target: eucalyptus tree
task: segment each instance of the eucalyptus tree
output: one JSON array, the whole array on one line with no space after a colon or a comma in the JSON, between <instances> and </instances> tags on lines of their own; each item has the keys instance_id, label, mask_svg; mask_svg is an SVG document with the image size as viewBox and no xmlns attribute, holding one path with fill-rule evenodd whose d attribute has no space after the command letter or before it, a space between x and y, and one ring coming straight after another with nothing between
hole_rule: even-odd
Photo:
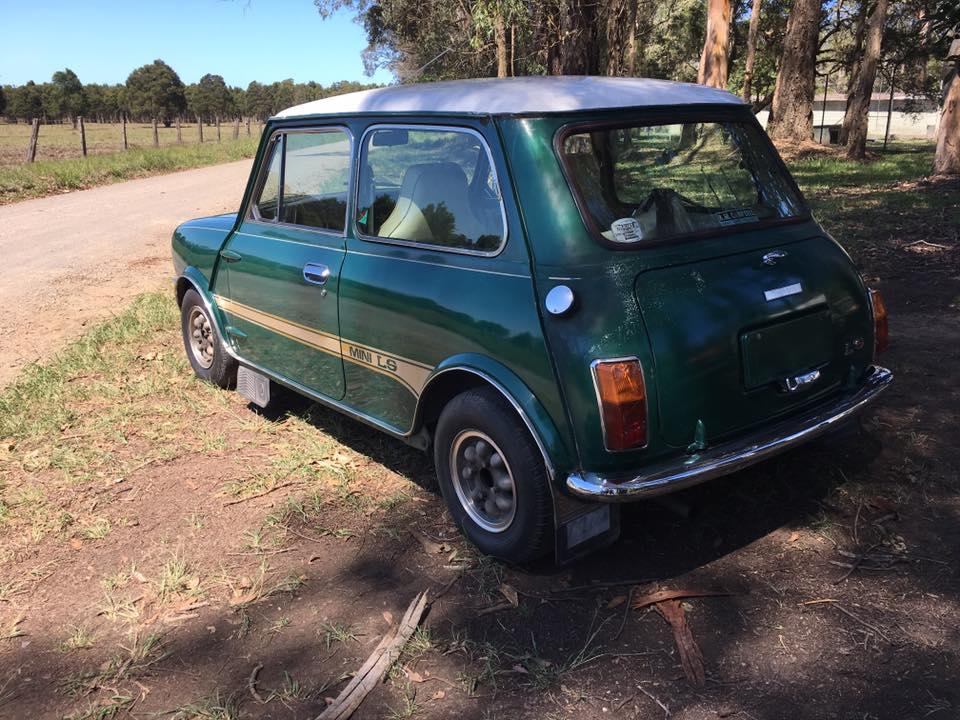
<instances>
[{"instance_id":1,"label":"eucalyptus tree","mask_svg":"<svg viewBox=\"0 0 960 720\"><path fill-rule=\"evenodd\" d=\"M818 50L822 8L822 0L796 0L789 15L774 95L768 125L768 132L774 139L790 141L806 141L812 137L812 108L814 96L816 69L816 58Z\"/></svg>"}]
</instances>

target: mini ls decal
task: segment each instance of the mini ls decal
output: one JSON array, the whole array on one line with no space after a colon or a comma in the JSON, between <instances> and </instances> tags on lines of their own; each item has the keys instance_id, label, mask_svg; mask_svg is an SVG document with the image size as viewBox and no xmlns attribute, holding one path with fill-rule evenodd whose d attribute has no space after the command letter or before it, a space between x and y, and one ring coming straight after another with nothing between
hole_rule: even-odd
<instances>
[{"instance_id":1,"label":"mini ls decal","mask_svg":"<svg viewBox=\"0 0 960 720\"><path fill-rule=\"evenodd\" d=\"M394 379L408 389L414 396L418 396L433 368L428 365L392 354L293 322L215 294L215 301L224 312L312 348L338 357Z\"/></svg>"}]
</instances>

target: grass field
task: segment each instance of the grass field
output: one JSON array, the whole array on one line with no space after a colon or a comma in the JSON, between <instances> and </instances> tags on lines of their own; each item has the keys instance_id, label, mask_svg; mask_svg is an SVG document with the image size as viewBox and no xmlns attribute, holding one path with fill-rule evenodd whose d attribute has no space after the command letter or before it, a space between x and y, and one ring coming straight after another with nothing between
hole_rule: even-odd
<instances>
[{"instance_id":1,"label":"grass field","mask_svg":"<svg viewBox=\"0 0 960 720\"><path fill-rule=\"evenodd\" d=\"M36 163L24 164L24 156L29 140L30 126L22 124L0 124L0 204L140 177L252 157L256 151L262 126L255 123L251 125L251 135L247 137L245 125L241 125L239 139L233 140L233 124L221 125L221 141L217 142L215 126L204 126L204 144L198 143L197 124L182 125L183 144L177 144L175 127L159 127L159 149L152 146L152 128L151 124L129 123L127 127L129 150L121 151L121 125L86 123L88 157L83 159L80 149L79 132L67 124L43 125L40 129Z\"/></svg>"},{"instance_id":2,"label":"grass field","mask_svg":"<svg viewBox=\"0 0 960 720\"><path fill-rule=\"evenodd\" d=\"M303 719L320 713L420 589L431 587L433 610L388 677L364 703L356 717L425 720L708 718L794 718L954 718L960 704L957 614L960 610L960 504L958 498L955 377L960 370L960 268L960 183L925 181L931 149L903 147L867 166L823 156L790 163L820 220L849 250L869 280L883 289L892 313L893 344L881 361L897 374L896 384L866 419L866 433L808 447L677 496L684 517L652 502L626 507L621 541L570 567L519 569L479 557L456 532L433 486L430 458L320 406L292 401L272 412L256 412L238 395L195 381L183 352L177 309L169 293L145 295L44 364L31 366L0 398L0 716L39 718ZM629 599L660 589L727 589L733 596L683 602L690 632L702 652L707 682L699 688L684 680L670 627L653 609L631 610Z\"/></svg>"}]
</instances>

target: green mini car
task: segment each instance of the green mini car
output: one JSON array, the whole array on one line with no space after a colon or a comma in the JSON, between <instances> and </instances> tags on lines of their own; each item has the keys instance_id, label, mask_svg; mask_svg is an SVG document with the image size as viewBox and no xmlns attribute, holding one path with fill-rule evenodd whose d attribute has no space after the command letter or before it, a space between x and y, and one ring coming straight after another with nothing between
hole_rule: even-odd
<instances>
[{"instance_id":1,"label":"green mini car","mask_svg":"<svg viewBox=\"0 0 960 720\"><path fill-rule=\"evenodd\" d=\"M561 562L614 540L620 532L619 503L668 493L738 470L831 430L877 398L893 377L874 361L887 342L887 314L879 295L868 289L848 255L814 220L797 186L748 106L729 93L701 86L643 79L543 77L394 86L315 101L289 109L268 120L239 212L185 222L173 234L173 256L186 352L196 374L265 407L279 384L433 454L440 489L455 523L482 552L521 563L552 551Z\"/></svg>"}]
</instances>

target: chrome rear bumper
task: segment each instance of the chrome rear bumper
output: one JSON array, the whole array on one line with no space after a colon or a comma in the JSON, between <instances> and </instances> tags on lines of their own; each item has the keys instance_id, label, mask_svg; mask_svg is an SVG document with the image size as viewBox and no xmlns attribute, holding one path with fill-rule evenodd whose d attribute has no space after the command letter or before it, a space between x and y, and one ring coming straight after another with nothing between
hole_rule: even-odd
<instances>
[{"instance_id":1,"label":"chrome rear bumper","mask_svg":"<svg viewBox=\"0 0 960 720\"><path fill-rule=\"evenodd\" d=\"M641 499L672 492L721 476L732 473L815 438L836 427L875 400L892 382L893 374L885 368L874 366L858 390L827 407L820 407L801 416L796 416L744 438L722 444L699 453L651 466L638 475L600 475L588 472L576 472L569 475L566 481L567 488L576 496L604 502L621 502Z\"/></svg>"}]
</instances>

